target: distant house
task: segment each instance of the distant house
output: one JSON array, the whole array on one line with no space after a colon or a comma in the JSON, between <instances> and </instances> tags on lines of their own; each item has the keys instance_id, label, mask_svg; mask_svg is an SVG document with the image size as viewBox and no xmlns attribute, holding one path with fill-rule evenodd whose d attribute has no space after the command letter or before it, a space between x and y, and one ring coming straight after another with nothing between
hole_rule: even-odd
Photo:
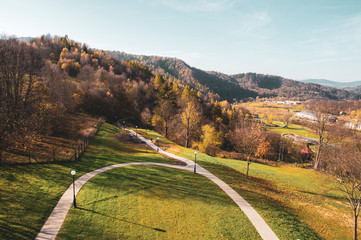
<instances>
[{"instance_id":1,"label":"distant house","mask_svg":"<svg viewBox=\"0 0 361 240\"><path fill-rule=\"evenodd\" d=\"M317 119L314 112L308 111L300 111L302 112L297 112L295 115L300 118L303 119L305 118L306 119L314 121L317 120Z\"/></svg>"},{"instance_id":2,"label":"distant house","mask_svg":"<svg viewBox=\"0 0 361 240\"><path fill-rule=\"evenodd\" d=\"M334 123L338 121L338 118L333 116L330 116L329 119L330 122Z\"/></svg>"},{"instance_id":3,"label":"distant house","mask_svg":"<svg viewBox=\"0 0 361 240\"><path fill-rule=\"evenodd\" d=\"M347 128L356 130L360 131L361 129L361 124L357 122L351 123L353 122L347 122L345 125Z\"/></svg>"},{"instance_id":4,"label":"distant house","mask_svg":"<svg viewBox=\"0 0 361 240\"><path fill-rule=\"evenodd\" d=\"M266 100L265 103L275 104L288 105L298 105L303 104L299 101L293 101L289 100L283 101L270 101Z\"/></svg>"},{"instance_id":5,"label":"distant house","mask_svg":"<svg viewBox=\"0 0 361 240\"><path fill-rule=\"evenodd\" d=\"M317 119L316 114L314 112L308 111L304 111L300 112L297 112L295 115L299 117L301 119L307 119L311 121L316 121ZM328 119L330 123L331 122L334 123L338 121L338 118L334 116L330 115L329 115Z\"/></svg>"},{"instance_id":6,"label":"distant house","mask_svg":"<svg viewBox=\"0 0 361 240\"><path fill-rule=\"evenodd\" d=\"M301 153L305 155L312 155L313 153L313 152L309 147L308 145L307 147L301 150Z\"/></svg>"}]
</instances>

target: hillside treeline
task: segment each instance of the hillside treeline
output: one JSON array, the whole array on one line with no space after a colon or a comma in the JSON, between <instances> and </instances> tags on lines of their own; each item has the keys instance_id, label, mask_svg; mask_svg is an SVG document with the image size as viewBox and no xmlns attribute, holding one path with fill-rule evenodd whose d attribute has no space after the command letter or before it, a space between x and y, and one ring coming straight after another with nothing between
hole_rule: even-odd
<instances>
[{"instance_id":1,"label":"hillside treeline","mask_svg":"<svg viewBox=\"0 0 361 240\"><path fill-rule=\"evenodd\" d=\"M26 42L13 38L1 38L0 46L0 155L9 148L26 149L31 148L32 144L43 135L64 135L74 130L68 120L68 115L80 112L104 117L110 122L126 120L131 123L153 128L180 144L214 154L222 149L227 150L234 150L235 145L235 138L230 135L239 126L245 126L258 132L259 136L266 136L263 130L252 123L250 114L241 109L235 109L226 101L220 102L195 90L187 85L158 74L154 75L148 67L134 61L121 61L110 56L105 52L90 48L86 45L70 40L67 36L61 37L42 36ZM263 154L269 153L269 144Z\"/></svg>"},{"instance_id":2,"label":"hillside treeline","mask_svg":"<svg viewBox=\"0 0 361 240\"><path fill-rule=\"evenodd\" d=\"M31 147L32 143L42 135L65 134L72 130L67 120L67 114L72 114L81 111L91 114L105 117L110 120L121 116L138 115L145 106L154 101L153 88L151 82L154 77L148 68L134 62L121 62L110 57L106 53L88 48L85 44L81 44L64 37L57 37L44 36L33 39L29 42L23 42L14 38L1 38L0 44L0 155L10 147L24 149Z\"/></svg>"},{"instance_id":3,"label":"hillside treeline","mask_svg":"<svg viewBox=\"0 0 361 240\"><path fill-rule=\"evenodd\" d=\"M151 68L154 73L165 76L173 81L176 81L187 85L202 93L206 99L211 99L233 101L242 100L250 98L254 98L257 96L256 92L250 91L239 86L238 82L233 79L224 79L204 71L190 66L180 59L155 56L148 56L127 54L123 52L112 51L108 54L118 59L128 61L137 61Z\"/></svg>"},{"instance_id":4,"label":"hillside treeline","mask_svg":"<svg viewBox=\"0 0 361 240\"><path fill-rule=\"evenodd\" d=\"M156 73L161 74L181 83L186 84L199 91L206 97L221 100L226 100L231 102L238 101L242 101L258 97L263 98L279 98L299 100L318 99L333 99L337 100L344 99L359 99L360 95L353 91L349 91L335 88L322 86L318 84L306 83L288 79L278 76L254 73L245 73L230 75L212 71L208 72L187 65L184 61L174 58L154 56L134 55L121 52L112 51L108 54L121 60L137 61L149 67Z\"/></svg>"}]
</instances>

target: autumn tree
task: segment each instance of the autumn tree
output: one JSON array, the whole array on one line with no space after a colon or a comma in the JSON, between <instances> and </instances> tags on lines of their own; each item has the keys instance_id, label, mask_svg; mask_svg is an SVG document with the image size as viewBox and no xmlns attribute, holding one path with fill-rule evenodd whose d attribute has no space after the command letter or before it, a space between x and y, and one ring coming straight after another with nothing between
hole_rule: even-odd
<instances>
[{"instance_id":1,"label":"autumn tree","mask_svg":"<svg viewBox=\"0 0 361 240\"><path fill-rule=\"evenodd\" d=\"M216 101L213 107L212 112L212 118L214 122L218 125L222 123L222 109L220 103L217 101Z\"/></svg>"},{"instance_id":2,"label":"autumn tree","mask_svg":"<svg viewBox=\"0 0 361 240\"><path fill-rule=\"evenodd\" d=\"M154 109L154 114L152 122L153 122L153 126L161 125L164 129L165 138L166 137L168 137L168 131L170 122L175 113L175 107L171 100L167 99L159 102L158 106Z\"/></svg>"},{"instance_id":3,"label":"autumn tree","mask_svg":"<svg viewBox=\"0 0 361 240\"><path fill-rule=\"evenodd\" d=\"M247 154L247 166L246 177L248 177L249 167L250 163L250 158L254 156L257 157L261 157L265 155L270 149L270 144L267 140L264 131L258 123L251 121L242 121L241 123L237 124L236 128L229 133L228 136L229 139L232 144L237 152Z\"/></svg>"},{"instance_id":4,"label":"autumn tree","mask_svg":"<svg viewBox=\"0 0 361 240\"><path fill-rule=\"evenodd\" d=\"M202 134L199 141L198 146L201 152L202 151L211 154L215 154L215 149L219 147L222 143L223 142L223 138L221 132L217 131L212 125L208 124L202 126Z\"/></svg>"},{"instance_id":5,"label":"autumn tree","mask_svg":"<svg viewBox=\"0 0 361 240\"><path fill-rule=\"evenodd\" d=\"M187 97L189 98L184 98L185 100L182 105L181 115L182 121L182 123L185 129L186 135L185 147L189 148L189 146L191 135L192 130L196 130L195 129L198 125L201 119L201 107L197 99L191 96Z\"/></svg>"},{"instance_id":6,"label":"autumn tree","mask_svg":"<svg viewBox=\"0 0 361 240\"><path fill-rule=\"evenodd\" d=\"M330 173L334 174L336 181L340 184L341 190L344 193L348 200L349 205L353 215L354 221L354 239L356 240L357 238L358 217L360 212L361 202L361 147L359 143L351 141L352 142L345 142L338 146L328 147L330 148L325 149L325 153L327 161L326 163L327 169Z\"/></svg>"},{"instance_id":7,"label":"autumn tree","mask_svg":"<svg viewBox=\"0 0 361 240\"><path fill-rule=\"evenodd\" d=\"M152 84L154 84L154 88L157 90L161 88L161 87L165 82L165 81L162 75L161 74L157 74L154 79L154 83Z\"/></svg>"},{"instance_id":8,"label":"autumn tree","mask_svg":"<svg viewBox=\"0 0 361 240\"><path fill-rule=\"evenodd\" d=\"M37 114L41 109L36 106L42 98L35 94L36 85L41 85L36 80L36 75L41 67L41 57L39 52L34 46L30 46L11 38L9 39L0 39L0 163L2 163L2 153L11 145L17 144L23 141L28 136L32 135L41 123L41 119L37 120ZM19 136L19 133L24 134Z\"/></svg>"}]
</instances>

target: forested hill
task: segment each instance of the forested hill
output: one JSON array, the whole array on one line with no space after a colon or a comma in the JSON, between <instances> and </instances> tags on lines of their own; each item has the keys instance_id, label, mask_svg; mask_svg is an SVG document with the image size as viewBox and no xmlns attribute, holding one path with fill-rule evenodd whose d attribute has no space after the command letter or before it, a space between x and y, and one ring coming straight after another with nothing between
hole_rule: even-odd
<instances>
[{"instance_id":1,"label":"forested hill","mask_svg":"<svg viewBox=\"0 0 361 240\"><path fill-rule=\"evenodd\" d=\"M153 56L133 55L122 52L110 51L107 54L120 60L131 61L137 61L147 66L156 73L166 76L173 81L188 85L207 96L211 98L231 101L249 98L255 98L258 93L242 88L234 78L221 78L218 76L208 72L189 66L184 61L174 58L172 58Z\"/></svg>"},{"instance_id":2,"label":"forested hill","mask_svg":"<svg viewBox=\"0 0 361 240\"><path fill-rule=\"evenodd\" d=\"M360 95L354 92L349 91L330 87L322 86L318 84L310 83L305 83L298 81L288 79L278 76L269 75L253 73L243 73L241 74L232 75L231 77L237 80L242 87L252 90L257 92L260 97L281 97L290 99L291 98L297 98L302 100L307 99L321 98L338 100L339 99L359 99Z\"/></svg>"},{"instance_id":3,"label":"forested hill","mask_svg":"<svg viewBox=\"0 0 361 240\"><path fill-rule=\"evenodd\" d=\"M229 75L217 72L207 72L190 66L181 60L172 58L153 56L135 55L127 54L123 52L110 51L110 55L120 60L137 61L151 68L154 72L159 73L181 83L186 83L204 94L208 93L209 97L217 99L217 95L222 99L231 101L236 100L259 97L270 97L275 98L279 97L291 99L298 99L303 100L316 98L333 99L359 99L360 95L355 92L323 86L312 83L305 83L277 76L253 73L244 73L233 75Z\"/></svg>"}]
</instances>

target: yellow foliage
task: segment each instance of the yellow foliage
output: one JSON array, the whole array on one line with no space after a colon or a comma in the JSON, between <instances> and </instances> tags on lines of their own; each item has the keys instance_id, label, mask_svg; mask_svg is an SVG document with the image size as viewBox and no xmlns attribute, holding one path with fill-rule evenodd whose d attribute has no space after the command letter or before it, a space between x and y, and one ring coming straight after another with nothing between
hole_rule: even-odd
<instances>
[{"instance_id":1,"label":"yellow foliage","mask_svg":"<svg viewBox=\"0 0 361 240\"><path fill-rule=\"evenodd\" d=\"M263 138L260 142L260 144L258 146L257 151L255 155L257 157L262 157L268 153L268 152L271 148L270 142Z\"/></svg>"},{"instance_id":2,"label":"yellow foliage","mask_svg":"<svg viewBox=\"0 0 361 240\"><path fill-rule=\"evenodd\" d=\"M156 127L157 126L163 126L165 125L165 121L163 120L161 116L154 114L156 115L153 115L151 122L152 122L152 126Z\"/></svg>"},{"instance_id":3,"label":"yellow foliage","mask_svg":"<svg viewBox=\"0 0 361 240\"><path fill-rule=\"evenodd\" d=\"M220 132L216 131L216 129L212 126L208 124L203 126L202 125L202 130L201 141L198 145L200 151L206 151L208 147L212 146L217 147L221 145L223 141L222 137Z\"/></svg>"},{"instance_id":4,"label":"yellow foliage","mask_svg":"<svg viewBox=\"0 0 361 240\"><path fill-rule=\"evenodd\" d=\"M107 96L112 97L114 96L108 91L106 93Z\"/></svg>"},{"instance_id":5,"label":"yellow foliage","mask_svg":"<svg viewBox=\"0 0 361 240\"><path fill-rule=\"evenodd\" d=\"M267 117L266 123L270 125L273 123L273 115L271 114L268 116Z\"/></svg>"}]
</instances>

